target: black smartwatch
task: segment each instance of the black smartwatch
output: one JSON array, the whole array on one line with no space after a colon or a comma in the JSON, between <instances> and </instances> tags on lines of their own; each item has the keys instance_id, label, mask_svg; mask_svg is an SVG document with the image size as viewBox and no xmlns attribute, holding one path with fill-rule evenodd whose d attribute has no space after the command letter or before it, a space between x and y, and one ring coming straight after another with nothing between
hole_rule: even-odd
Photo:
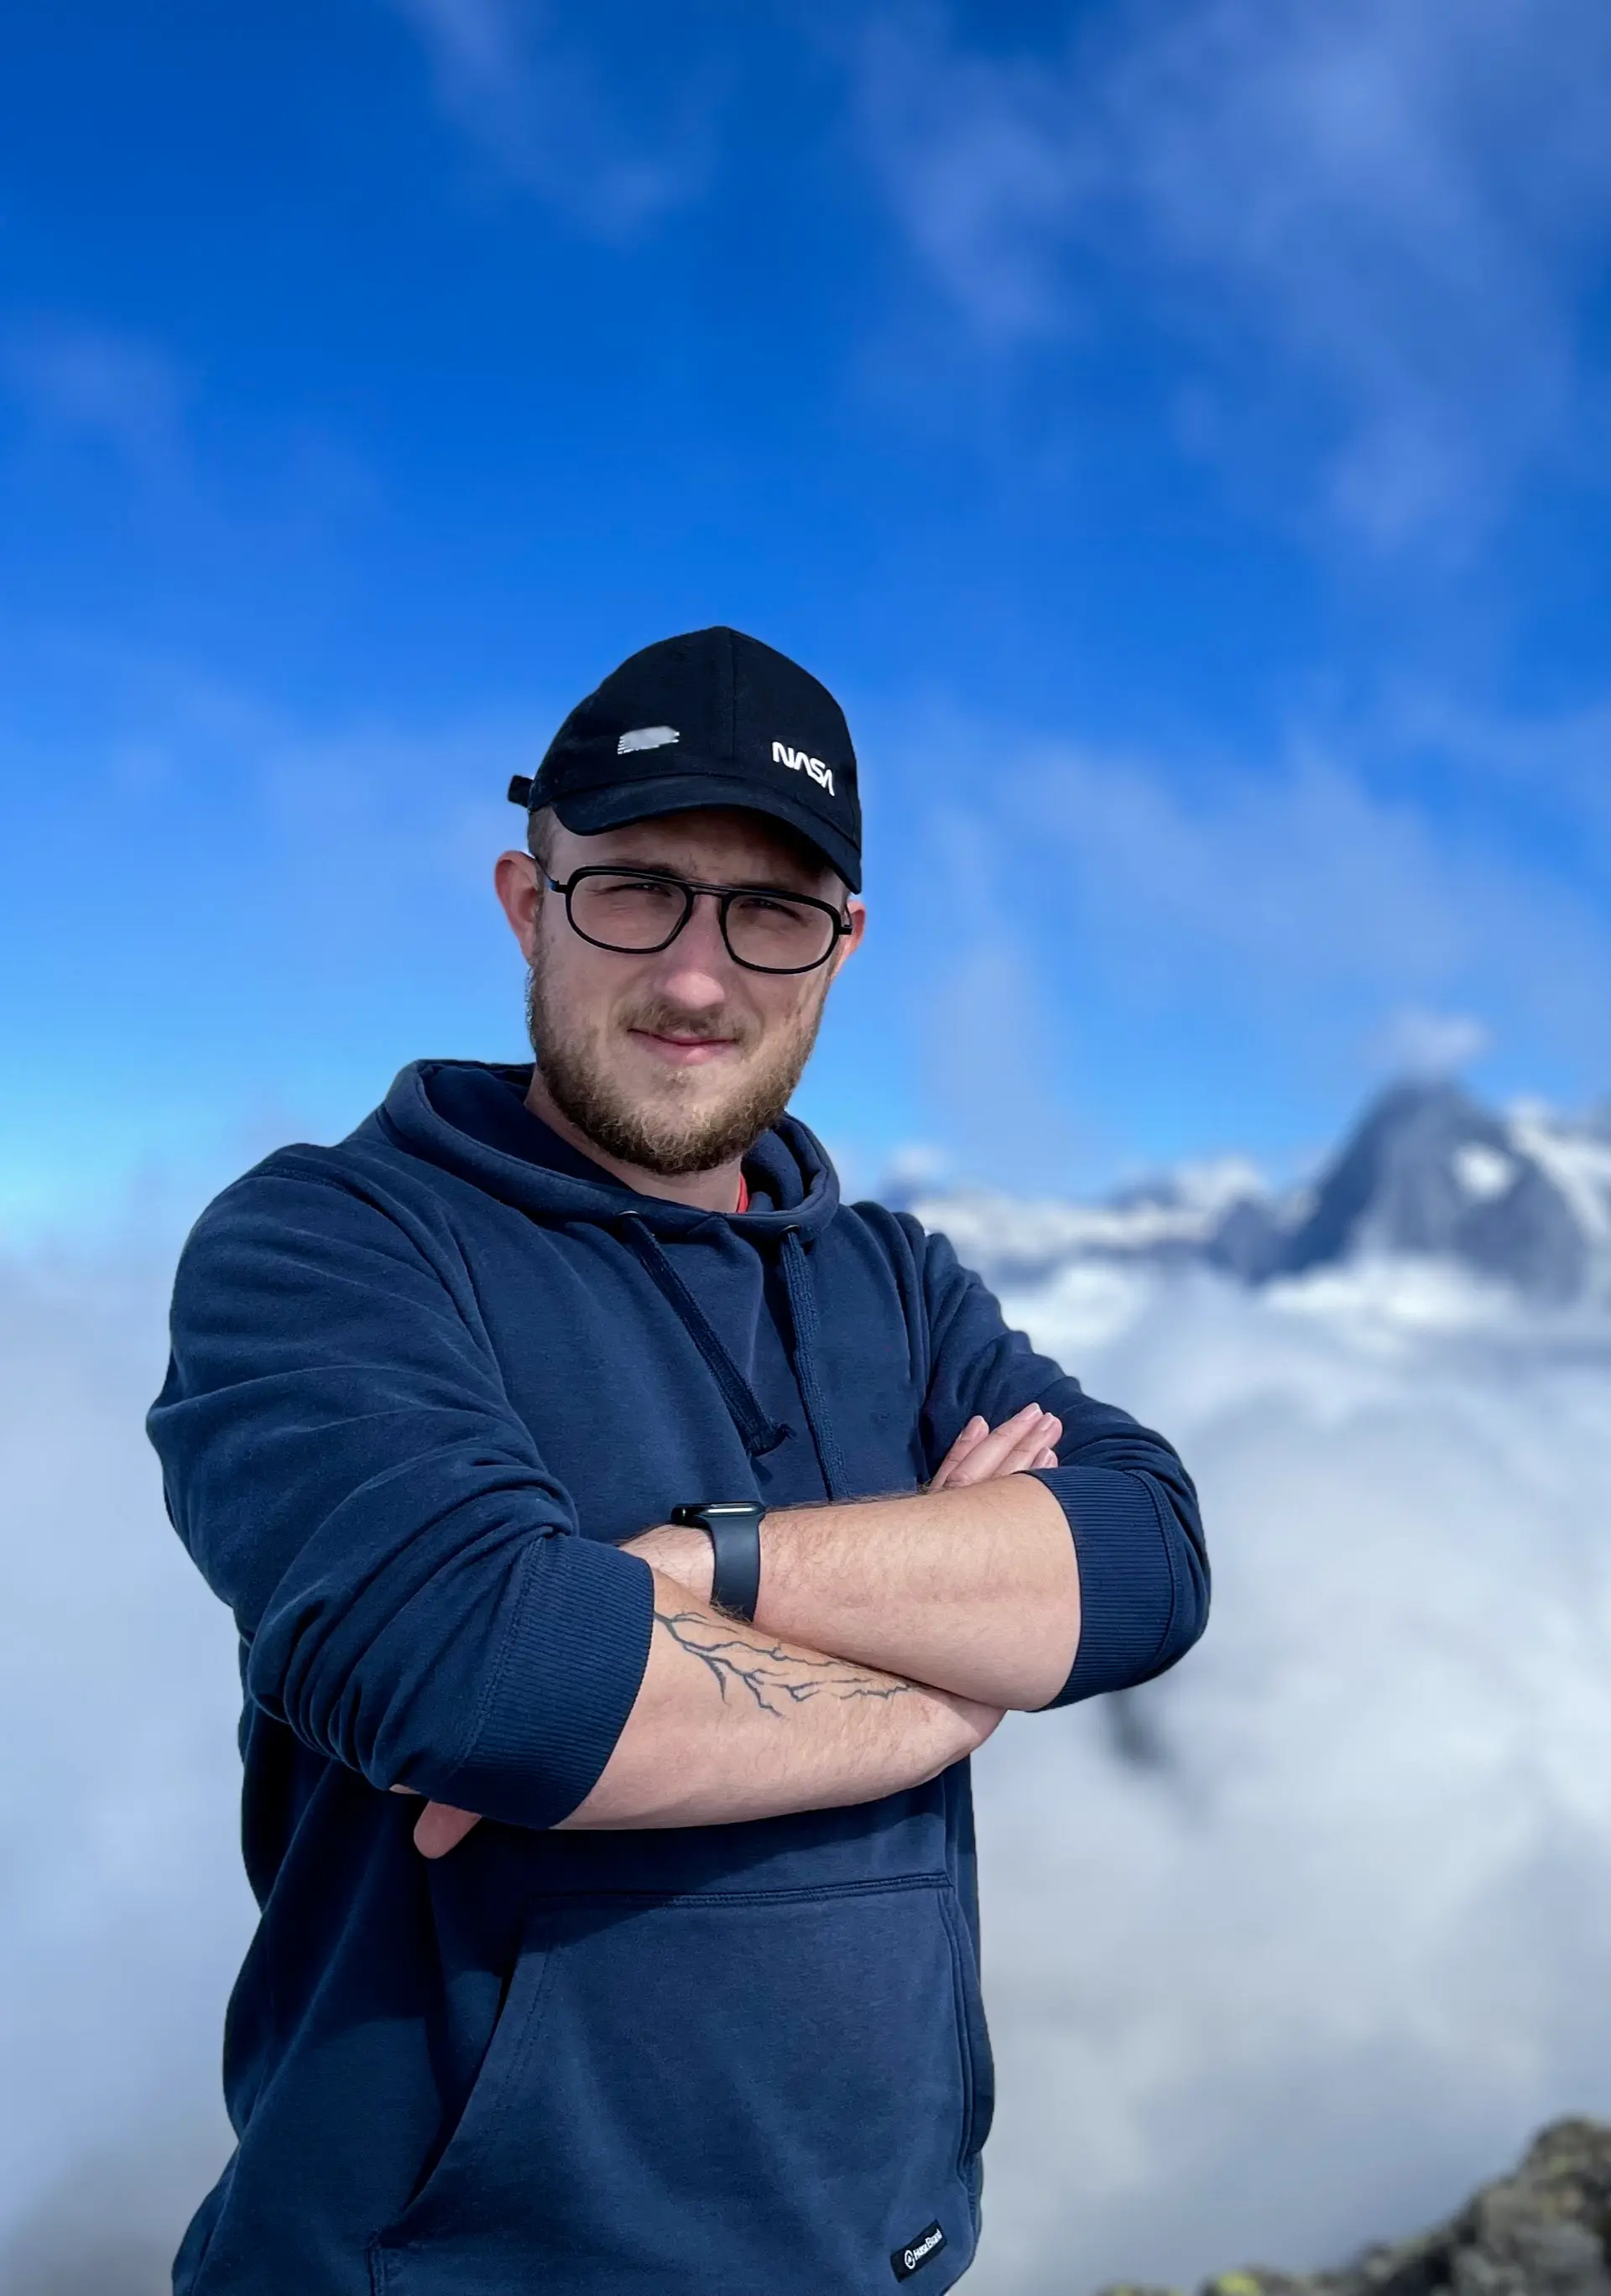
<instances>
[{"instance_id":1,"label":"black smartwatch","mask_svg":"<svg viewBox=\"0 0 1611 2296\"><path fill-rule=\"evenodd\" d=\"M759 1528L768 1509L757 1502L680 1504L672 1508L670 1519L674 1525L703 1529L711 1539L714 1560L711 1595L712 1605L733 1616L752 1622L759 1599L761 1560Z\"/></svg>"}]
</instances>

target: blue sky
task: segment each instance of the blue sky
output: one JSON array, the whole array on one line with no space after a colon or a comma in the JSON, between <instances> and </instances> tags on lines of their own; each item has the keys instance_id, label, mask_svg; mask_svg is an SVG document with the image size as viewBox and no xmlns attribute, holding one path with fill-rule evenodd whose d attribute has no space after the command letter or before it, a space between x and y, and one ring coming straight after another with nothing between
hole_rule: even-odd
<instances>
[{"instance_id":1,"label":"blue sky","mask_svg":"<svg viewBox=\"0 0 1611 2296\"><path fill-rule=\"evenodd\" d=\"M172 1219L274 1140L343 1130L416 1054L521 1054L519 967L486 885L516 819L500 791L598 675L650 637L725 619L796 653L845 700L864 760L874 930L842 984L800 1104L865 1186L903 1143L934 1143L959 1169L1023 1185L1091 1187L1156 1161L1241 1147L1286 1170L1330 1138L1377 1079L1408 1064L1462 1066L1483 1089L1585 1103L1611 1090L1611 16L1577 0L1105 0L1105 5L536 4L500 0L242 0L234 7L59 0L0 29L0 762L4 790L0 1238Z\"/></svg>"}]
</instances>

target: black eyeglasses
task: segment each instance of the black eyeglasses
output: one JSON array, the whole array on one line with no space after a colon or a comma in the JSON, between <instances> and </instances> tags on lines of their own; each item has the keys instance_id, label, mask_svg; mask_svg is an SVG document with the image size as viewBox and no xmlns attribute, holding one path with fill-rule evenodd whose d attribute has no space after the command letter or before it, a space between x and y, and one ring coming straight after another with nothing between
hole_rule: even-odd
<instances>
[{"instance_id":1,"label":"black eyeglasses","mask_svg":"<svg viewBox=\"0 0 1611 2296\"><path fill-rule=\"evenodd\" d=\"M810 972L826 962L851 925L850 917L825 900L765 889L704 884L661 873L591 865L579 869L563 884L542 871L544 883L564 898L570 926L589 944L619 953L651 954L669 947L686 925L699 895L716 898L724 944L734 961L744 968L779 975Z\"/></svg>"}]
</instances>

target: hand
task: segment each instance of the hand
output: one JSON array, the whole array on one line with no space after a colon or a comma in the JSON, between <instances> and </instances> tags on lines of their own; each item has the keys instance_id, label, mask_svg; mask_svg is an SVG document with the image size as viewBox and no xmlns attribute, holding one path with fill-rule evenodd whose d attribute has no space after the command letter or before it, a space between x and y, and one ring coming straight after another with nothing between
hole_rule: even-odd
<instances>
[{"instance_id":1,"label":"hand","mask_svg":"<svg viewBox=\"0 0 1611 2296\"><path fill-rule=\"evenodd\" d=\"M1029 1469L1051 1467L1058 1464L1055 1447L1062 1433L1062 1421L1032 1403L992 1430L982 1416L974 1416L961 1431L928 1487L930 1490L974 1485Z\"/></svg>"},{"instance_id":2,"label":"hand","mask_svg":"<svg viewBox=\"0 0 1611 2296\"><path fill-rule=\"evenodd\" d=\"M433 1801L428 1803L414 1828L414 1841L421 1855L432 1860L440 1857L454 1849L481 1821L480 1815ZM391 1792L418 1796L416 1790L398 1784L390 1789Z\"/></svg>"}]
</instances>

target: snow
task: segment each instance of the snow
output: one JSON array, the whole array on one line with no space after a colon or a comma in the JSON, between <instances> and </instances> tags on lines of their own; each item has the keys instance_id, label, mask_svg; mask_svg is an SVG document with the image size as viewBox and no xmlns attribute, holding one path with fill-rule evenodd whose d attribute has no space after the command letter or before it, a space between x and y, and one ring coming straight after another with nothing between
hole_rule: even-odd
<instances>
[{"instance_id":1,"label":"snow","mask_svg":"<svg viewBox=\"0 0 1611 2296\"><path fill-rule=\"evenodd\" d=\"M1048 1267L1081 1256L1139 1257L1205 1245L1235 1202L1267 1197L1269 1189L1256 1168L1243 1158L1228 1158L1182 1167L1133 1185L1104 1201L1089 1203L1060 1199L1020 1199L980 1187L917 1192L911 1207L925 1226L946 1233L968 1264Z\"/></svg>"},{"instance_id":2,"label":"snow","mask_svg":"<svg viewBox=\"0 0 1611 2296\"><path fill-rule=\"evenodd\" d=\"M1484 1144L1473 1142L1456 1148L1452 1159L1456 1177L1468 1194L1477 1201L1489 1201L1503 1194L1517 1177L1516 1162Z\"/></svg>"},{"instance_id":3,"label":"snow","mask_svg":"<svg viewBox=\"0 0 1611 2296\"><path fill-rule=\"evenodd\" d=\"M1566 1198L1581 1228L1597 1250L1611 1258L1611 1139L1591 1127L1568 1124L1538 1103L1523 1103L1509 1111L1507 1130L1517 1153L1534 1161Z\"/></svg>"}]
</instances>

